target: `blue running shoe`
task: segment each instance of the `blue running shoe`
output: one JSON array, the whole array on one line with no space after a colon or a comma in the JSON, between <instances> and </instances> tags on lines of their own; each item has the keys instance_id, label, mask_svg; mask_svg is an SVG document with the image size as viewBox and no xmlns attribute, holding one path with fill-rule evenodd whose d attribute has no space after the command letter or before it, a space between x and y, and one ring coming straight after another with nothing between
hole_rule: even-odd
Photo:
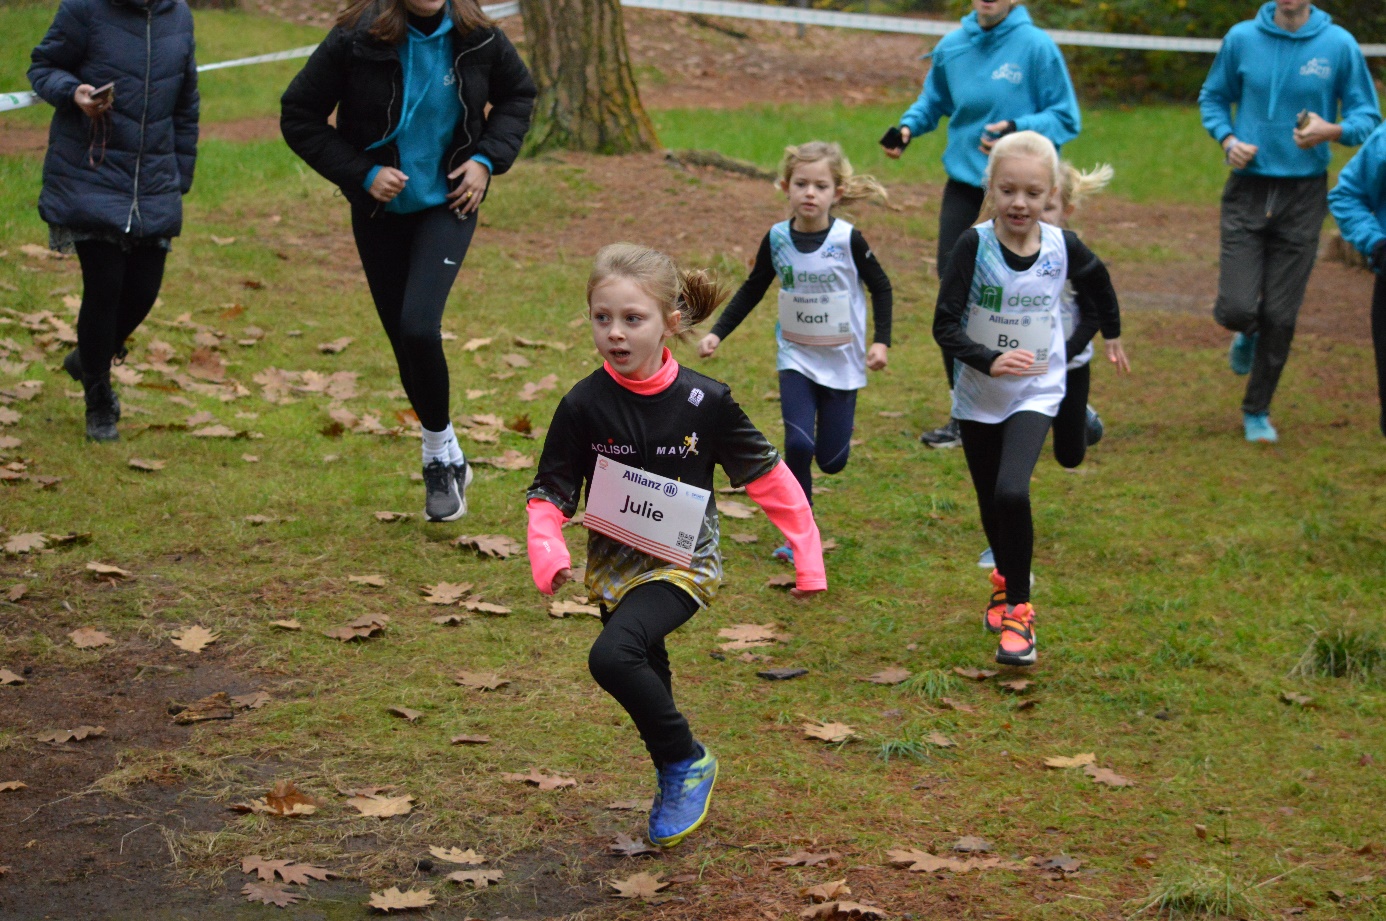
<instances>
[{"instance_id":1,"label":"blue running shoe","mask_svg":"<svg viewBox=\"0 0 1386 921\"><path fill-rule=\"evenodd\" d=\"M1086 421L1085 438L1086 446L1090 447L1099 443L1105 434L1105 427L1097 411L1089 403L1086 407Z\"/></svg>"},{"instance_id":2,"label":"blue running shoe","mask_svg":"<svg viewBox=\"0 0 1386 921\"><path fill-rule=\"evenodd\" d=\"M1244 413L1245 435L1247 442L1273 444L1278 441L1278 433L1271 423L1267 413Z\"/></svg>"},{"instance_id":3,"label":"blue running shoe","mask_svg":"<svg viewBox=\"0 0 1386 921\"><path fill-rule=\"evenodd\" d=\"M772 558L777 560L786 561L793 565L794 561L794 554L792 549L787 544L776 549L772 554Z\"/></svg>"},{"instance_id":4,"label":"blue running shoe","mask_svg":"<svg viewBox=\"0 0 1386 921\"><path fill-rule=\"evenodd\" d=\"M669 764L657 771L659 791L654 800L649 819L648 833L651 843L661 847L674 847L701 825L707 816L711 795L718 773L718 760L700 744L700 756Z\"/></svg>"},{"instance_id":5,"label":"blue running shoe","mask_svg":"<svg viewBox=\"0 0 1386 921\"><path fill-rule=\"evenodd\" d=\"M980 555L977 562L978 568L991 569L995 569L995 563L993 551L991 547L987 547Z\"/></svg>"},{"instance_id":6,"label":"blue running shoe","mask_svg":"<svg viewBox=\"0 0 1386 921\"><path fill-rule=\"evenodd\" d=\"M1259 333L1238 333L1234 336L1229 352L1229 364L1232 371L1238 375L1246 375L1251 372L1255 355Z\"/></svg>"}]
</instances>

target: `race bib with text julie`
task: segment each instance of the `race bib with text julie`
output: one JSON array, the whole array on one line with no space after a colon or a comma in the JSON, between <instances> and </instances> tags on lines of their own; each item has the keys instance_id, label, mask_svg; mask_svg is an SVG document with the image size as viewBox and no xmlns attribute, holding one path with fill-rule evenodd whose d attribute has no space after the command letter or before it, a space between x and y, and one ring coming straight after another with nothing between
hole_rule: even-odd
<instances>
[{"instance_id":1,"label":"race bib with text julie","mask_svg":"<svg viewBox=\"0 0 1386 921\"><path fill-rule=\"evenodd\" d=\"M812 294L781 290L779 294L779 318L781 333L786 341L807 346L837 346L850 343L852 339L850 318L851 300L848 291L825 292Z\"/></svg>"},{"instance_id":2,"label":"race bib with text julie","mask_svg":"<svg viewBox=\"0 0 1386 921\"><path fill-rule=\"evenodd\" d=\"M605 456L598 456L582 523L590 529L650 555L685 568L691 568L693 554L711 492L632 467Z\"/></svg>"}]
</instances>

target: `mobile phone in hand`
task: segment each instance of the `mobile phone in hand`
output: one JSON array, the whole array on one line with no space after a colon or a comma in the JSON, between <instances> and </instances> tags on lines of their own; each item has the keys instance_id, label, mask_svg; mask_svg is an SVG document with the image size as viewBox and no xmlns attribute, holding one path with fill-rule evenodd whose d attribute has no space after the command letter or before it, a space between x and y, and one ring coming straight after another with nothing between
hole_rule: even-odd
<instances>
[{"instance_id":1,"label":"mobile phone in hand","mask_svg":"<svg viewBox=\"0 0 1386 921\"><path fill-rule=\"evenodd\" d=\"M111 82L92 90L91 97L93 101L103 102L108 101L113 97L114 83Z\"/></svg>"},{"instance_id":2,"label":"mobile phone in hand","mask_svg":"<svg viewBox=\"0 0 1386 921\"><path fill-rule=\"evenodd\" d=\"M885 133L880 142L881 146L887 149L903 149L909 144L904 138L898 126L891 126Z\"/></svg>"},{"instance_id":3,"label":"mobile phone in hand","mask_svg":"<svg viewBox=\"0 0 1386 921\"><path fill-rule=\"evenodd\" d=\"M1296 125L1297 129L1302 130L1308 127L1310 123L1310 112L1306 109L1300 111L1297 116Z\"/></svg>"}]
</instances>

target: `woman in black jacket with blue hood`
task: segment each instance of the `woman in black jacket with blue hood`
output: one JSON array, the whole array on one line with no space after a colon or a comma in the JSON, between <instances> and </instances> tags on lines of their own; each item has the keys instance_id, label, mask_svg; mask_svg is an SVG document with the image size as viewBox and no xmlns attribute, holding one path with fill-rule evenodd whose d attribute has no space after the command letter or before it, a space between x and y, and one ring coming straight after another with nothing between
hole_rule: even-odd
<instances>
[{"instance_id":1,"label":"woman in black jacket with blue hood","mask_svg":"<svg viewBox=\"0 0 1386 921\"><path fill-rule=\"evenodd\" d=\"M39 203L40 216L50 225L50 245L57 251L77 253L83 274L83 295L77 324L78 348L64 359L64 368L85 387L87 438L98 441L116 440L120 407L110 384L110 365L153 306L159 292L171 239L182 231L182 198L192 186L198 131L199 104L192 15L183 0L62 0L52 26L32 54L28 77L35 92L54 107Z\"/></svg>"},{"instance_id":2,"label":"woman in black jacket with blue hood","mask_svg":"<svg viewBox=\"0 0 1386 921\"><path fill-rule=\"evenodd\" d=\"M441 315L477 223L476 213L493 176L509 170L527 132L537 89L511 41L484 14L476 0L357 0L348 7L282 97L281 127L288 145L314 169L339 187L351 204L352 230L375 306L395 354L405 392L422 425L426 517L431 521L453 521L466 513L465 490L471 476L450 421L448 370L441 339ZM327 120L335 108L335 126Z\"/></svg>"}]
</instances>

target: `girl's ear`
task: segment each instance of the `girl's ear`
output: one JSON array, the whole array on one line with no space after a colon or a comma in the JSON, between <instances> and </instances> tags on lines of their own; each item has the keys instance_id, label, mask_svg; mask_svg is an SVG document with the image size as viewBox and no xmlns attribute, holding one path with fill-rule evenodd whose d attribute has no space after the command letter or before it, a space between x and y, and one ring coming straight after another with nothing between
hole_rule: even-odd
<instances>
[{"instance_id":1,"label":"girl's ear","mask_svg":"<svg viewBox=\"0 0 1386 921\"><path fill-rule=\"evenodd\" d=\"M682 312L679 310L675 310L666 317L666 324L664 334L665 339L678 335L681 327L682 319Z\"/></svg>"},{"instance_id":2,"label":"girl's ear","mask_svg":"<svg viewBox=\"0 0 1386 921\"><path fill-rule=\"evenodd\" d=\"M1066 221L1076 212L1076 205L1071 203L1064 205L1062 213Z\"/></svg>"},{"instance_id":3,"label":"girl's ear","mask_svg":"<svg viewBox=\"0 0 1386 921\"><path fill-rule=\"evenodd\" d=\"M780 189L781 192L787 194L790 185L786 179L780 179L775 182L776 187Z\"/></svg>"}]
</instances>

